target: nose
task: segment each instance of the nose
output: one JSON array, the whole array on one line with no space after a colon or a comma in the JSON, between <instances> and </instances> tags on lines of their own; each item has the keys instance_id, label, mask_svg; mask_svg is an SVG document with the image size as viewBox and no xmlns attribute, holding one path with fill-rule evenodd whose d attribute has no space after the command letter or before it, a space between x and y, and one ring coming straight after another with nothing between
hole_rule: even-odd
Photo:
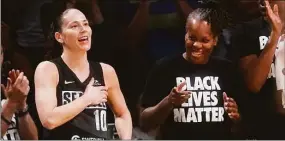
<instances>
[{"instance_id":1,"label":"nose","mask_svg":"<svg viewBox=\"0 0 285 141\"><path fill-rule=\"evenodd\" d=\"M195 41L193 44L193 46L195 46L197 48L202 48L202 44L199 42Z\"/></svg>"},{"instance_id":2,"label":"nose","mask_svg":"<svg viewBox=\"0 0 285 141\"><path fill-rule=\"evenodd\" d=\"M87 27L83 25L80 25L80 29L79 27L80 32L86 32L87 31Z\"/></svg>"}]
</instances>

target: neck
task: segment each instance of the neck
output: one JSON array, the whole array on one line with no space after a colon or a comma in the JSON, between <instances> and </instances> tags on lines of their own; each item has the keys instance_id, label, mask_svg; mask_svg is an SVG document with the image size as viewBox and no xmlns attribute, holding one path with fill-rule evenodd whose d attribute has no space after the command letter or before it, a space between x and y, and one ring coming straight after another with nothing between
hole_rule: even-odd
<instances>
[{"instance_id":1,"label":"neck","mask_svg":"<svg viewBox=\"0 0 285 141\"><path fill-rule=\"evenodd\" d=\"M87 52L85 51L80 52L80 51L73 52L69 50L65 49L64 50L61 56L63 60L67 65L69 67L72 69L83 69L90 65L88 65Z\"/></svg>"}]
</instances>

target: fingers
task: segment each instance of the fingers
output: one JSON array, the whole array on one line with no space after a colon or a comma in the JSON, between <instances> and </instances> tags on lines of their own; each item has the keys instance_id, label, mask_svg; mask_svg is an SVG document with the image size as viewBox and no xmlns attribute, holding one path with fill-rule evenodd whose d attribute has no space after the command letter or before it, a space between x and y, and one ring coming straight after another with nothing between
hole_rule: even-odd
<instances>
[{"instance_id":1,"label":"fingers","mask_svg":"<svg viewBox=\"0 0 285 141\"><path fill-rule=\"evenodd\" d=\"M188 100L189 99L191 95L189 94L184 94L180 95L174 94L174 95L170 97L173 99L177 99Z\"/></svg>"},{"instance_id":2,"label":"fingers","mask_svg":"<svg viewBox=\"0 0 285 141\"><path fill-rule=\"evenodd\" d=\"M25 92L24 90L25 95L29 95L28 94L30 90L30 86L27 86Z\"/></svg>"},{"instance_id":3,"label":"fingers","mask_svg":"<svg viewBox=\"0 0 285 141\"><path fill-rule=\"evenodd\" d=\"M175 104L176 105L182 104L183 103L189 99L191 95L191 92L189 91L181 91L182 89L186 84L186 82L184 82L178 85L178 86L173 88L170 95L170 99L171 103Z\"/></svg>"},{"instance_id":4,"label":"fingers","mask_svg":"<svg viewBox=\"0 0 285 141\"><path fill-rule=\"evenodd\" d=\"M10 88L12 85L12 81L8 76L7 81L7 83L6 88Z\"/></svg>"},{"instance_id":5,"label":"fingers","mask_svg":"<svg viewBox=\"0 0 285 141\"><path fill-rule=\"evenodd\" d=\"M9 76L11 79L13 84L15 82L16 78L15 70L13 68L10 72L9 70Z\"/></svg>"},{"instance_id":6,"label":"fingers","mask_svg":"<svg viewBox=\"0 0 285 141\"><path fill-rule=\"evenodd\" d=\"M13 85L20 74L22 72L20 70L16 70L12 69L11 72L10 70L8 74L12 81L12 83Z\"/></svg>"},{"instance_id":7,"label":"fingers","mask_svg":"<svg viewBox=\"0 0 285 141\"><path fill-rule=\"evenodd\" d=\"M231 118L230 119L238 120L240 117L239 113L230 113L227 115Z\"/></svg>"},{"instance_id":8,"label":"fingers","mask_svg":"<svg viewBox=\"0 0 285 141\"><path fill-rule=\"evenodd\" d=\"M15 71L16 77L17 78L19 76L20 72L21 71L17 70Z\"/></svg>"},{"instance_id":9,"label":"fingers","mask_svg":"<svg viewBox=\"0 0 285 141\"><path fill-rule=\"evenodd\" d=\"M178 86L173 88L172 91L173 92L177 94L181 94L182 93L182 89L186 84L186 82L184 82L178 85ZM184 90L183 92L185 92Z\"/></svg>"},{"instance_id":10,"label":"fingers","mask_svg":"<svg viewBox=\"0 0 285 141\"><path fill-rule=\"evenodd\" d=\"M107 102L107 99L104 99L100 102L103 103Z\"/></svg>"},{"instance_id":11,"label":"fingers","mask_svg":"<svg viewBox=\"0 0 285 141\"><path fill-rule=\"evenodd\" d=\"M232 98L227 96L227 95L224 91L223 96L224 103L235 103L236 104L235 100Z\"/></svg>"},{"instance_id":12,"label":"fingers","mask_svg":"<svg viewBox=\"0 0 285 141\"><path fill-rule=\"evenodd\" d=\"M170 99L171 103L176 105L180 105L188 100L191 96L191 92L187 91L182 91L184 92L176 93L172 93L170 97Z\"/></svg>"},{"instance_id":13,"label":"fingers","mask_svg":"<svg viewBox=\"0 0 285 141\"><path fill-rule=\"evenodd\" d=\"M223 94L224 104L228 103L231 104L232 103L236 105L236 103L234 99L230 97L227 96L226 93Z\"/></svg>"},{"instance_id":14,"label":"fingers","mask_svg":"<svg viewBox=\"0 0 285 141\"><path fill-rule=\"evenodd\" d=\"M225 107L226 112L229 113L237 113L238 111L239 110L235 107Z\"/></svg>"},{"instance_id":15,"label":"fingers","mask_svg":"<svg viewBox=\"0 0 285 141\"><path fill-rule=\"evenodd\" d=\"M24 76L21 84L20 83L20 87L22 87L22 89L25 95L27 95L28 94L30 89L29 84L29 82L26 76Z\"/></svg>"},{"instance_id":16,"label":"fingers","mask_svg":"<svg viewBox=\"0 0 285 141\"><path fill-rule=\"evenodd\" d=\"M226 102L230 104L232 103L236 105L236 103L234 99L229 97L228 97Z\"/></svg>"},{"instance_id":17,"label":"fingers","mask_svg":"<svg viewBox=\"0 0 285 141\"><path fill-rule=\"evenodd\" d=\"M100 91L103 91L107 92L107 88L103 86L99 86Z\"/></svg>"},{"instance_id":18,"label":"fingers","mask_svg":"<svg viewBox=\"0 0 285 141\"><path fill-rule=\"evenodd\" d=\"M22 84L29 85L29 81L27 77L25 76L23 76Z\"/></svg>"},{"instance_id":19,"label":"fingers","mask_svg":"<svg viewBox=\"0 0 285 141\"><path fill-rule=\"evenodd\" d=\"M273 13L278 16L279 16L279 12L278 5L276 3L273 8Z\"/></svg>"},{"instance_id":20,"label":"fingers","mask_svg":"<svg viewBox=\"0 0 285 141\"><path fill-rule=\"evenodd\" d=\"M186 84L186 82L184 82L178 85L176 90L178 91L176 92L180 92L182 89Z\"/></svg>"},{"instance_id":21,"label":"fingers","mask_svg":"<svg viewBox=\"0 0 285 141\"><path fill-rule=\"evenodd\" d=\"M227 113L237 113L238 112L238 108L237 104L232 102L227 102L229 103L225 103L224 106L225 109Z\"/></svg>"},{"instance_id":22,"label":"fingers","mask_svg":"<svg viewBox=\"0 0 285 141\"><path fill-rule=\"evenodd\" d=\"M174 88L172 92L172 97L176 97L177 98L181 97L190 96L191 92L189 91L176 92L178 91Z\"/></svg>"},{"instance_id":23,"label":"fingers","mask_svg":"<svg viewBox=\"0 0 285 141\"><path fill-rule=\"evenodd\" d=\"M107 91L101 91L100 93L102 94L102 98L101 102L107 102L108 96L108 95Z\"/></svg>"},{"instance_id":24,"label":"fingers","mask_svg":"<svg viewBox=\"0 0 285 141\"><path fill-rule=\"evenodd\" d=\"M236 103L234 102L236 101L230 102L232 101L229 101L224 103L224 107L238 107Z\"/></svg>"},{"instance_id":25,"label":"fingers","mask_svg":"<svg viewBox=\"0 0 285 141\"><path fill-rule=\"evenodd\" d=\"M223 98L224 102L226 102L228 97L227 96L226 92L223 92Z\"/></svg>"},{"instance_id":26,"label":"fingers","mask_svg":"<svg viewBox=\"0 0 285 141\"><path fill-rule=\"evenodd\" d=\"M103 98L107 99L108 93L105 91L101 91L101 93L103 96Z\"/></svg>"},{"instance_id":27,"label":"fingers","mask_svg":"<svg viewBox=\"0 0 285 141\"><path fill-rule=\"evenodd\" d=\"M22 71L19 76L17 78L14 84L13 83L14 86L18 85L22 83L24 77L24 73Z\"/></svg>"},{"instance_id":28,"label":"fingers","mask_svg":"<svg viewBox=\"0 0 285 141\"><path fill-rule=\"evenodd\" d=\"M239 112L238 111L238 107L234 99L230 97L229 98L225 92L223 93L224 107L227 113Z\"/></svg>"}]
</instances>

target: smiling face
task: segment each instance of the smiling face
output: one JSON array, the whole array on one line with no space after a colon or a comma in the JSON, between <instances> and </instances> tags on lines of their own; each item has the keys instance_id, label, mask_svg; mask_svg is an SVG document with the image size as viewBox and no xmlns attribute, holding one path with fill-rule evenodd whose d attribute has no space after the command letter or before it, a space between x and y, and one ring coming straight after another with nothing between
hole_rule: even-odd
<instances>
[{"instance_id":1,"label":"smiling face","mask_svg":"<svg viewBox=\"0 0 285 141\"><path fill-rule=\"evenodd\" d=\"M61 31L55 33L55 37L57 41L61 43L65 48L66 46L69 50L76 51L87 51L90 49L91 45L91 39L92 31L89 25L88 21L83 13L76 9L70 9L66 11L65 11L62 16L60 20L60 29Z\"/></svg>"},{"instance_id":2,"label":"smiling face","mask_svg":"<svg viewBox=\"0 0 285 141\"><path fill-rule=\"evenodd\" d=\"M185 37L186 55L187 59L189 59L192 63L197 64L203 64L207 63L210 56L212 52L214 47L217 43L217 37L213 35L212 31L211 30L211 25L207 22L203 20L190 19L187 23L186 27L187 29Z\"/></svg>"}]
</instances>

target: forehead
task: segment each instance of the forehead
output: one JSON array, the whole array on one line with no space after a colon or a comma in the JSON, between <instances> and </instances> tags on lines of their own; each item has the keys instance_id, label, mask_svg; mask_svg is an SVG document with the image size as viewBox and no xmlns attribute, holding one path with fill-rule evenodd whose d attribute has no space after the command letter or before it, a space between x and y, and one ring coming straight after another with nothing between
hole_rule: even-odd
<instances>
[{"instance_id":1,"label":"forehead","mask_svg":"<svg viewBox=\"0 0 285 141\"><path fill-rule=\"evenodd\" d=\"M187 31L191 33L192 34L203 34L204 36L207 35L212 35L211 29L211 25L206 21L201 20L191 19L187 24Z\"/></svg>"},{"instance_id":2,"label":"forehead","mask_svg":"<svg viewBox=\"0 0 285 141\"><path fill-rule=\"evenodd\" d=\"M87 20L85 16L81 11L75 9L71 9L73 10L70 10L66 13L64 14L62 18L63 24L64 25L68 25L70 23L78 21L78 22L81 21Z\"/></svg>"}]
</instances>

